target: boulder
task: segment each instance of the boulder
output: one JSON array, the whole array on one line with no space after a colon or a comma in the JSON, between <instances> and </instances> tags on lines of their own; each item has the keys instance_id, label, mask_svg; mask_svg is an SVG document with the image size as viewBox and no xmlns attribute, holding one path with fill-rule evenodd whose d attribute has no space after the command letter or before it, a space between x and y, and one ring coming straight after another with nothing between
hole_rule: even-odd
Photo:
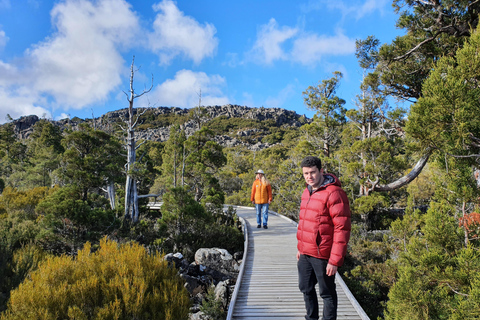
<instances>
[{"instance_id":1,"label":"boulder","mask_svg":"<svg viewBox=\"0 0 480 320\"><path fill-rule=\"evenodd\" d=\"M221 301L223 307L225 310L228 306L229 296L228 280L225 281L222 281L217 284L214 290L215 298L217 301Z\"/></svg>"},{"instance_id":2,"label":"boulder","mask_svg":"<svg viewBox=\"0 0 480 320\"><path fill-rule=\"evenodd\" d=\"M195 254L195 263L199 265L203 265L211 269L220 271L221 272L232 277L236 275L240 266L238 263L228 251L224 249L216 248L202 248L197 250Z\"/></svg>"},{"instance_id":3,"label":"boulder","mask_svg":"<svg viewBox=\"0 0 480 320\"><path fill-rule=\"evenodd\" d=\"M204 320L206 319L205 314L201 311L199 311L195 313L191 313L189 316L189 320Z\"/></svg>"},{"instance_id":4,"label":"boulder","mask_svg":"<svg viewBox=\"0 0 480 320\"><path fill-rule=\"evenodd\" d=\"M203 295L205 294L207 290L208 284L204 282L201 278L195 277L185 274L181 274L180 276L184 279L185 283L185 288L187 289L191 296L195 296L199 294Z\"/></svg>"}]
</instances>

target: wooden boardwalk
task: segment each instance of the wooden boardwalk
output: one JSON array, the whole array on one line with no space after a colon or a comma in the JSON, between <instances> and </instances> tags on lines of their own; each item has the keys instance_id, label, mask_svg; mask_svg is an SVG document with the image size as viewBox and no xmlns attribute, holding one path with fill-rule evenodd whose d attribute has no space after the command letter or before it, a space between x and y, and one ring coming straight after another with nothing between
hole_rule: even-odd
<instances>
[{"instance_id":1,"label":"wooden boardwalk","mask_svg":"<svg viewBox=\"0 0 480 320\"><path fill-rule=\"evenodd\" d=\"M296 260L296 223L287 218L270 211L268 222L268 229L257 229L255 209L246 207L235 207L239 217L243 218L244 228L246 235L245 243L248 248L244 254L244 258L237 282L228 311L227 320L242 320L246 319L265 320L277 319L281 320L294 319L298 320L304 319L305 311L303 296L298 288L298 278ZM338 273L336 277L338 299L339 303L337 314L337 320L365 320L369 319L348 289ZM319 297L320 305L323 300Z\"/></svg>"}]
</instances>

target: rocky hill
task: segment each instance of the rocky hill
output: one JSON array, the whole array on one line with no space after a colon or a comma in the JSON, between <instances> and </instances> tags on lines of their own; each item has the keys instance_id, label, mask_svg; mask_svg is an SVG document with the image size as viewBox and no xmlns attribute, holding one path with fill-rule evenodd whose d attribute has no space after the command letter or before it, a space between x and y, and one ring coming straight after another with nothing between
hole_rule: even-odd
<instances>
[{"instance_id":1,"label":"rocky hill","mask_svg":"<svg viewBox=\"0 0 480 320\"><path fill-rule=\"evenodd\" d=\"M137 138L163 142L168 140L171 125L180 125L181 129L185 130L187 137L191 135L203 125L206 125L215 132L215 140L224 147L231 147L243 145L252 150L260 150L275 144L275 139L266 142L264 138L275 133L296 129L312 121L304 115L300 115L293 111L277 108L253 108L236 105L226 105L222 106L209 106L200 108L186 109L174 107L163 107L135 110L141 116L136 130ZM80 123L88 123L94 128L108 132L112 134L121 131L120 126L127 117L128 108L109 112L97 118L84 120L79 118L67 119L52 122L64 129L68 127L75 130ZM37 116L31 115L14 120L15 131L19 139L27 139L33 129L34 124L40 120Z\"/></svg>"}]
</instances>

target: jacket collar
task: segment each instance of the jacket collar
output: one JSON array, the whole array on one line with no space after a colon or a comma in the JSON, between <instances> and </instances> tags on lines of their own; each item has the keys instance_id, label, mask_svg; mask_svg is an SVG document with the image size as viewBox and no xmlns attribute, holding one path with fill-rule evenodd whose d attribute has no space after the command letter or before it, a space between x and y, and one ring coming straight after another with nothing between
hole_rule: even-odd
<instances>
[{"instance_id":1,"label":"jacket collar","mask_svg":"<svg viewBox=\"0 0 480 320\"><path fill-rule=\"evenodd\" d=\"M329 174L324 174L324 179L322 183L319 187L319 188L315 190L314 191L310 185L307 185L307 189L309 190L310 194L311 194L319 190L325 186L330 184L334 184L335 182L335 177Z\"/></svg>"}]
</instances>

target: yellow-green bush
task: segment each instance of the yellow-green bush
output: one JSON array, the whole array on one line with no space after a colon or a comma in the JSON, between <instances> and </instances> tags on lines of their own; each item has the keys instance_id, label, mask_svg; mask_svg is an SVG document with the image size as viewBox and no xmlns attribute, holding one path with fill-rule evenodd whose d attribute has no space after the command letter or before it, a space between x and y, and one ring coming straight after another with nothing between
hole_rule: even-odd
<instances>
[{"instance_id":1,"label":"yellow-green bush","mask_svg":"<svg viewBox=\"0 0 480 320\"><path fill-rule=\"evenodd\" d=\"M6 187L0 195L0 213L4 213L21 212L27 217L34 215L34 210L36 205L40 202L47 196L53 192L57 188L40 187L36 187L32 189L21 191L15 188Z\"/></svg>"},{"instance_id":2,"label":"yellow-green bush","mask_svg":"<svg viewBox=\"0 0 480 320\"><path fill-rule=\"evenodd\" d=\"M30 275L30 279L25 281L11 293L7 311L2 315L1 320L21 319L151 319L179 320L188 318L190 302L188 294L174 268L169 267L160 255L149 255L143 247L135 243L121 245L103 238L98 251L91 253L91 245L87 242L83 250L79 251L76 259L66 256L48 258Z\"/></svg>"}]
</instances>

